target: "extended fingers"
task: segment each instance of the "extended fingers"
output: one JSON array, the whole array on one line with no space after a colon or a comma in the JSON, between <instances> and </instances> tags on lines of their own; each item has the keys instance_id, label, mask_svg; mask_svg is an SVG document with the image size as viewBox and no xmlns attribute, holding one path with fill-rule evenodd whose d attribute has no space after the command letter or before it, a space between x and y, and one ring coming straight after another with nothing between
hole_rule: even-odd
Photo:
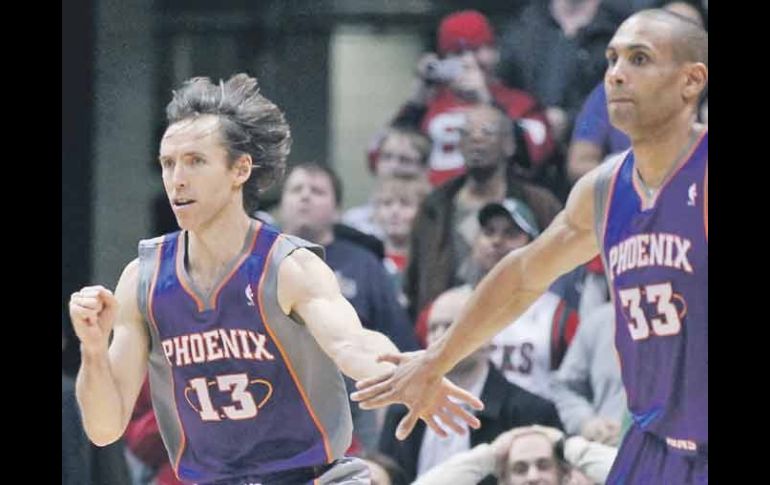
<instances>
[{"instance_id":1,"label":"extended fingers","mask_svg":"<svg viewBox=\"0 0 770 485\"><path fill-rule=\"evenodd\" d=\"M362 380L356 382L355 387L360 390L366 389L378 384L382 383L390 378L395 374L392 370L378 376Z\"/></svg>"},{"instance_id":2,"label":"extended fingers","mask_svg":"<svg viewBox=\"0 0 770 485\"><path fill-rule=\"evenodd\" d=\"M412 409L402 418L396 430L396 439L403 440L407 438L414 428L419 417ZM446 432L430 418L424 420L428 426L436 432L439 436L446 437Z\"/></svg>"},{"instance_id":3,"label":"extended fingers","mask_svg":"<svg viewBox=\"0 0 770 485\"><path fill-rule=\"evenodd\" d=\"M441 421L444 425L456 433L460 435L465 435L466 429L457 423L453 418L455 412L451 411L446 408L442 407L436 413L436 415Z\"/></svg>"},{"instance_id":4,"label":"extended fingers","mask_svg":"<svg viewBox=\"0 0 770 485\"><path fill-rule=\"evenodd\" d=\"M448 384L446 391L448 395L466 403L474 409L478 410L482 410L484 407L483 402L476 397L472 394L451 383L449 380L444 381Z\"/></svg>"},{"instance_id":5,"label":"extended fingers","mask_svg":"<svg viewBox=\"0 0 770 485\"><path fill-rule=\"evenodd\" d=\"M372 393L372 390L361 391L351 394L351 399L359 402L359 406L361 409L368 410L375 409L400 402L398 395L394 390L389 387L389 383L386 382L379 386L376 393ZM359 394L364 392L369 393L365 395Z\"/></svg>"},{"instance_id":6,"label":"extended fingers","mask_svg":"<svg viewBox=\"0 0 770 485\"><path fill-rule=\"evenodd\" d=\"M480 422L476 416L469 412L461 406L448 399L444 405L447 411L451 413L453 417L459 419L464 422L469 426L477 430L480 426Z\"/></svg>"}]
</instances>

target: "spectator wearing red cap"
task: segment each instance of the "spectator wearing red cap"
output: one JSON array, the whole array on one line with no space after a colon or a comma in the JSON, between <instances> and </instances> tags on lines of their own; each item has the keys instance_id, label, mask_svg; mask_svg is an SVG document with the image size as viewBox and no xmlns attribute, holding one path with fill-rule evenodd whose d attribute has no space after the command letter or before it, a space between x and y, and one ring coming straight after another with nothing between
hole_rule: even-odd
<instances>
[{"instance_id":1,"label":"spectator wearing red cap","mask_svg":"<svg viewBox=\"0 0 770 485\"><path fill-rule=\"evenodd\" d=\"M486 17L477 11L467 10L450 14L440 22L437 41L438 53L427 53L418 63L416 80L412 95L402 107L393 123L417 126L431 138L433 146L429 159L429 176L431 183L435 186L465 172L463 157L458 149L459 129L462 125L464 108L477 103L495 104L502 108L515 123L514 130L522 140L523 149L517 151L513 165L518 173L531 179L536 177L542 167L550 161L554 151L554 141L544 111L533 96L523 91L506 87L494 74L499 58L493 30Z\"/></svg>"}]
</instances>

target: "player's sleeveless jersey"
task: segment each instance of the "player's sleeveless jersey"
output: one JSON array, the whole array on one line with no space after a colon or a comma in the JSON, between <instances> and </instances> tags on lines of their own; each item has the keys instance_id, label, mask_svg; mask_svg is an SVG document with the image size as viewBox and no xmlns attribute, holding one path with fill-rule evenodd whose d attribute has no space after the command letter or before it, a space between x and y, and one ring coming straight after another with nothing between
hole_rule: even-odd
<instances>
[{"instance_id":1,"label":"player's sleeveless jersey","mask_svg":"<svg viewBox=\"0 0 770 485\"><path fill-rule=\"evenodd\" d=\"M615 341L622 368L622 376L634 421L642 429L658 435L672 449L688 453L708 450L708 312L707 172L708 160L708 133L704 130L680 166L674 171L649 204L643 204L642 190L636 177L633 152L627 151L609 166L597 184L596 197L597 232L608 277L611 281L616 317Z\"/></svg>"},{"instance_id":2,"label":"player's sleeveless jersey","mask_svg":"<svg viewBox=\"0 0 770 485\"><path fill-rule=\"evenodd\" d=\"M295 249L305 246L323 256L322 248L293 237L281 234L271 226L253 221L241 254L223 280L206 296L196 289L185 269L185 232L179 232L140 242L140 272L139 305L147 321L151 337L150 380L154 407L164 443L178 476L185 481L203 483L325 464L343 456L350 443L352 426L346 388L341 375L332 361L321 349L298 317L294 319L284 316L277 299L277 272L280 262Z\"/></svg>"}]
</instances>

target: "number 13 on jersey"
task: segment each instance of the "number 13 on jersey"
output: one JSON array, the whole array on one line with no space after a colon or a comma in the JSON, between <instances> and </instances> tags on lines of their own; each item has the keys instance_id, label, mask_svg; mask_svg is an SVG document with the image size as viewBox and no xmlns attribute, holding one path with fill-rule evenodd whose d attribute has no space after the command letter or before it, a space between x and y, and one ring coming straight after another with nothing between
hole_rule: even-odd
<instances>
[{"instance_id":1,"label":"number 13 on jersey","mask_svg":"<svg viewBox=\"0 0 770 485\"><path fill-rule=\"evenodd\" d=\"M199 413L203 421L219 421L225 418L233 420L249 419L257 416L259 410L272 395L272 386L268 381L261 379L250 380L246 374L217 375L215 379L210 381L203 377L191 379L188 386L185 390L185 397L192 408ZM218 412L212 402L211 389L229 395L230 404L222 406ZM254 383L264 386L267 392L260 402L256 403L250 388ZM190 398L191 390L197 396L198 406Z\"/></svg>"}]
</instances>

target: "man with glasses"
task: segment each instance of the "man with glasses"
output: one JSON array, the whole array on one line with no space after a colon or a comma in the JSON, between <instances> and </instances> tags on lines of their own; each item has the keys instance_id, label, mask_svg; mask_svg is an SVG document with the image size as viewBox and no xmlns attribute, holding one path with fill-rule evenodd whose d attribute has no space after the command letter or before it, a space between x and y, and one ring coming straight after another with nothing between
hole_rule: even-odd
<instances>
[{"instance_id":1,"label":"man with glasses","mask_svg":"<svg viewBox=\"0 0 770 485\"><path fill-rule=\"evenodd\" d=\"M512 176L507 167L508 161L517 149L512 131L512 120L494 105L474 104L463 112L464 122L460 132L459 147L464 159L466 173L453 179L437 188L425 199L415 220L410 249L409 263L405 277L404 291L410 305L409 309L413 318L444 290L467 281L467 275L462 274L463 262L468 258L478 227L476 212L489 202L499 202L510 196L522 201L533 210L538 227L546 227L562 207L555 196L545 189Z\"/></svg>"}]
</instances>

